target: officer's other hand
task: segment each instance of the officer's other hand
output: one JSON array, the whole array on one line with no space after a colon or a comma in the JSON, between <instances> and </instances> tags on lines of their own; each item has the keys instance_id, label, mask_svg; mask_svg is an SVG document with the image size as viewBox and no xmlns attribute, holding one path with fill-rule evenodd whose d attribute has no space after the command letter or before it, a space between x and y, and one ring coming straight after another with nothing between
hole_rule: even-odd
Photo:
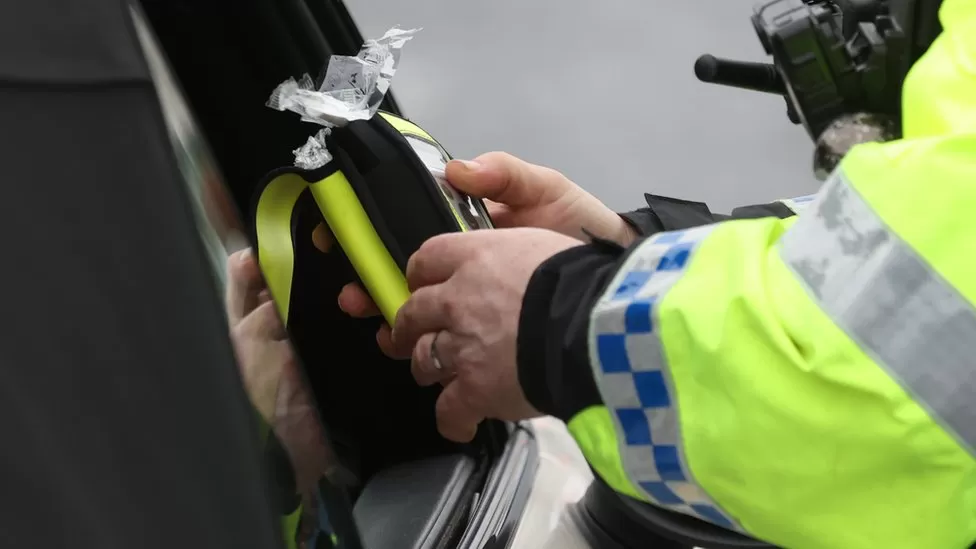
<instances>
[{"instance_id":1,"label":"officer's other hand","mask_svg":"<svg viewBox=\"0 0 976 549\"><path fill-rule=\"evenodd\" d=\"M446 177L454 187L472 196L483 199L496 226L500 228L533 227L549 229L577 239L588 240L583 229L595 235L627 245L636 238L636 233L621 217L592 195L574 183L561 173L549 168L532 164L504 152L492 152L480 156L471 161L454 160L447 165Z\"/></svg>"},{"instance_id":2,"label":"officer's other hand","mask_svg":"<svg viewBox=\"0 0 976 549\"><path fill-rule=\"evenodd\" d=\"M464 443L472 439L480 422L487 418L514 421L538 416L539 412L529 404L519 383L516 360L518 328L523 299L529 280L538 266L556 253L583 244L578 240L546 229L517 228L442 235L428 240L409 260L406 277L413 295L399 311L393 331L392 348L397 355L411 355L413 376L420 385L443 384L444 388L435 406L439 432L448 439Z\"/></svg>"}]
</instances>

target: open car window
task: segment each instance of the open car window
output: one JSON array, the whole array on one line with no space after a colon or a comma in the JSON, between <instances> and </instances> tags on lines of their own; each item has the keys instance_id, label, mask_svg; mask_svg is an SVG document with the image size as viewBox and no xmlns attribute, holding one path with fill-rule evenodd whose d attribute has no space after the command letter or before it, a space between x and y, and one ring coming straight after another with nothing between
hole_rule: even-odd
<instances>
[{"instance_id":1,"label":"open car window","mask_svg":"<svg viewBox=\"0 0 976 549\"><path fill-rule=\"evenodd\" d=\"M192 202L193 219L213 272L216 285L225 297L229 333L234 347L242 380L262 426L264 445L260 450L268 469L273 508L283 523L286 547L318 548L329 547L359 548L358 536L349 519L342 521L342 515L352 516L341 495L342 485L356 482L338 461L326 435L312 391L275 307L248 241L245 224L205 139L198 126L165 56L140 10L134 7L132 11L135 28L156 87L172 148Z\"/></svg>"}]
</instances>

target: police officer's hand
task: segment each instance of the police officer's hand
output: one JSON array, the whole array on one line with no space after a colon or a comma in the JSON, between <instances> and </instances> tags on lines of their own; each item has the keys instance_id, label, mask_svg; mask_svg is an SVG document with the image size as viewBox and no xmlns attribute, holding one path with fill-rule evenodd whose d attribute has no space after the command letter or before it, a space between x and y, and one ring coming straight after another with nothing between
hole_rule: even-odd
<instances>
[{"instance_id":1,"label":"police officer's hand","mask_svg":"<svg viewBox=\"0 0 976 549\"><path fill-rule=\"evenodd\" d=\"M393 328L392 349L396 354L412 356L412 373L420 385L440 383L445 385L436 405L438 428L445 437L462 443L472 439L480 422L487 418L515 421L541 415L528 402L519 384L516 360L519 322L523 299L529 280L538 266L556 253L583 244L579 240L545 229L518 228L442 235L429 240L409 260L406 277L413 295L400 310Z\"/></svg>"},{"instance_id":2,"label":"police officer's hand","mask_svg":"<svg viewBox=\"0 0 976 549\"><path fill-rule=\"evenodd\" d=\"M593 234L627 245L636 238L636 233L619 215L557 171L528 163L505 153L492 152L467 162L455 160L447 165L446 176L453 186L473 196L484 199L492 219L498 228L535 227L549 229L574 238L585 239L583 228ZM355 317L379 316L379 310L361 287L355 283L343 288L338 304L346 312ZM399 357L389 342L389 327L383 326L377 336L377 341L387 355Z\"/></svg>"},{"instance_id":3,"label":"police officer's hand","mask_svg":"<svg viewBox=\"0 0 976 549\"><path fill-rule=\"evenodd\" d=\"M558 171L526 162L506 153L490 152L471 161L453 161L447 165L446 176L453 186L470 195L484 200L492 218L498 228L533 227L549 229L579 239L588 239L582 230L627 245L636 238L636 234L620 216Z\"/></svg>"}]
</instances>

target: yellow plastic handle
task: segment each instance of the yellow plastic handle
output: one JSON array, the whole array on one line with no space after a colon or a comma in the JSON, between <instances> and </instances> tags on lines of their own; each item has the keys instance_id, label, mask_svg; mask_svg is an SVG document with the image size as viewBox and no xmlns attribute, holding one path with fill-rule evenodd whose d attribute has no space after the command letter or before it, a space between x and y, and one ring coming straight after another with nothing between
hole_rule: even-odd
<instances>
[{"instance_id":1,"label":"yellow plastic handle","mask_svg":"<svg viewBox=\"0 0 976 549\"><path fill-rule=\"evenodd\" d=\"M349 181L342 172L338 171L310 185L310 190L330 229L386 320L392 325L399 309L410 296L405 277L378 235Z\"/></svg>"}]
</instances>

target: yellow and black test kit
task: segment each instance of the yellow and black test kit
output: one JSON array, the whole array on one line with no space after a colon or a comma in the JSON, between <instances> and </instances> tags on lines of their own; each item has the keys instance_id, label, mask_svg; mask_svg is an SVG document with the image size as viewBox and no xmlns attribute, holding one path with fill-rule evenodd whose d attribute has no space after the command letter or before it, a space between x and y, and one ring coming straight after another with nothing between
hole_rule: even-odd
<instances>
[{"instance_id":1,"label":"yellow and black test kit","mask_svg":"<svg viewBox=\"0 0 976 549\"><path fill-rule=\"evenodd\" d=\"M451 157L442 146L420 127L400 117L381 112L376 116L334 129L325 142L333 159L322 167L312 170L288 167L272 171L260 185L254 213L254 235L261 267L282 318L287 322L295 264L295 227L292 214L301 198L308 193L364 286L378 306L385 319L392 324L400 307L410 296L404 274L409 257L428 239L438 234L493 228L483 202L458 191L448 184L442 173Z\"/></svg>"}]
</instances>

